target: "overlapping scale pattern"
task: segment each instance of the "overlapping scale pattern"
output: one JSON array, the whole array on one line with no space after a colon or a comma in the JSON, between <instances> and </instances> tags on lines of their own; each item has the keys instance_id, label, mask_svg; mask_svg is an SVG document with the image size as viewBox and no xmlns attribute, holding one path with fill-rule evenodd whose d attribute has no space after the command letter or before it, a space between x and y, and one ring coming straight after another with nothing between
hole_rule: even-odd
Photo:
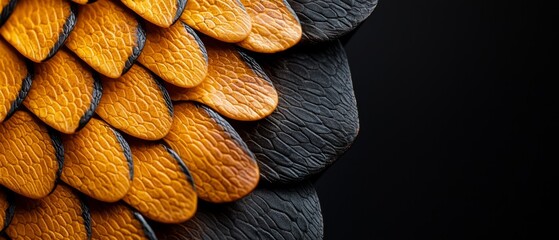
<instances>
[{"instance_id":1,"label":"overlapping scale pattern","mask_svg":"<svg viewBox=\"0 0 559 240\"><path fill-rule=\"evenodd\" d=\"M278 96L276 91L270 80L263 72L260 66L250 56L230 45L216 42L208 40L207 48L209 61L209 66L208 73L205 80L197 86L192 88L179 88L171 86L168 87L173 101L190 100L199 102L211 107L224 116L237 120L252 121L261 119L272 113L276 107L278 102Z\"/></svg>"},{"instance_id":2,"label":"overlapping scale pattern","mask_svg":"<svg viewBox=\"0 0 559 240\"><path fill-rule=\"evenodd\" d=\"M91 200L87 202L90 207L92 239L126 239L143 240L141 239L151 240L155 239L154 234L150 227L142 216L120 202L116 203L108 203Z\"/></svg>"},{"instance_id":3,"label":"overlapping scale pattern","mask_svg":"<svg viewBox=\"0 0 559 240\"><path fill-rule=\"evenodd\" d=\"M192 103L187 102L175 104L176 114L171 131L164 139L178 154L184 161L192 174L198 195L205 200L213 202L228 202L236 200L246 195L255 188L259 178L259 170L253 154L248 149L238 135L225 120L208 108Z\"/></svg>"},{"instance_id":4,"label":"overlapping scale pattern","mask_svg":"<svg viewBox=\"0 0 559 240\"><path fill-rule=\"evenodd\" d=\"M142 213L144 216L157 221L169 223L177 223L185 221L191 218L197 210L197 197L191 177L185 165L176 152L166 145L161 143L150 143L139 141L130 141L131 151L134 158L134 179L130 190L123 199L126 202Z\"/></svg>"},{"instance_id":5,"label":"overlapping scale pattern","mask_svg":"<svg viewBox=\"0 0 559 240\"><path fill-rule=\"evenodd\" d=\"M241 41L247 37L250 32L252 25L250 18L244 6L237 0L228 0L224 1L220 0L188 0L187 3L186 8L181 17L182 20L193 28L211 37L224 42L228 42L232 43Z\"/></svg>"},{"instance_id":6,"label":"overlapping scale pattern","mask_svg":"<svg viewBox=\"0 0 559 240\"><path fill-rule=\"evenodd\" d=\"M100 83L96 75L85 65L78 59L66 50L62 49L52 58L41 64L35 64L33 81L34 83L23 103L27 108L48 125L63 133L71 134L86 124L93 115L94 111L100 100L102 92Z\"/></svg>"},{"instance_id":7,"label":"overlapping scale pattern","mask_svg":"<svg viewBox=\"0 0 559 240\"><path fill-rule=\"evenodd\" d=\"M13 239L87 239L91 236L90 221L90 217L88 209L79 197L70 187L63 185L58 185L54 191L49 195L41 199L36 200L19 197L15 200L16 204L14 216L11 223L6 230L6 233Z\"/></svg>"},{"instance_id":8,"label":"overlapping scale pattern","mask_svg":"<svg viewBox=\"0 0 559 240\"><path fill-rule=\"evenodd\" d=\"M201 83L204 79L208 70L208 59L205 47L194 31L186 24L179 22L168 28L160 28L149 24L146 26L147 36L146 44L141 54L138 59L139 62L159 76L165 81L176 86L187 88L193 87Z\"/></svg>"},{"instance_id":9,"label":"overlapping scale pattern","mask_svg":"<svg viewBox=\"0 0 559 240\"><path fill-rule=\"evenodd\" d=\"M94 3L81 6L78 11L79 16L74 29L68 38L66 46L95 70L104 75L112 78L116 78L120 76L130 68L140 53L144 46L145 40L145 33L137 19L129 10L114 1L108 0L103 0Z\"/></svg>"},{"instance_id":10,"label":"overlapping scale pattern","mask_svg":"<svg viewBox=\"0 0 559 240\"><path fill-rule=\"evenodd\" d=\"M23 1L18 1L17 6L0 29L0 35L23 55L34 62L41 62L53 56L66 40L76 23L76 13L70 2L57 0L27 0Z\"/></svg>"},{"instance_id":11,"label":"overlapping scale pattern","mask_svg":"<svg viewBox=\"0 0 559 240\"><path fill-rule=\"evenodd\" d=\"M146 20L161 27L166 28L170 26L179 18L183 11L186 5L187 0L156 0L148 1L126 0L121 0L121 2L139 15Z\"/></svg>"},{"instance_id":12,"label":"overlapping scale pattern","mask_svg":"<svg viewBox=\"0 0 559 240\"><path fill-rule=\"evenodd\" d=\"M151 140L155 140L163 138L169 131L173 120L173 107L169 95L155 76L139 65L133 65L131 69L124 75L116 79L112 79L103 77L102 82L104 93L96 111L98 115L114 127L128 134L142 139Z\"/></svg>"},{"instance_id":13,"label":"overlapping scale pattern","mask_svg":"<svg viewBox=\"0 0 559 240\"><path fill-rule=\"evenodd\" d=\"M26 111L22 110L18 110L11 118L0 125L0 159L0 184L17 193L26 197L36 199L42 198L48 195L54 187L63 161L63 152L59 138L53 133L41 122Z\"/></svg>"},{"instance_id":14,"label":"overlapping scale pattern","mask_svg":"<svg viewBox=\"0 0 559 240\"><path fill-rule=\"evenodd\" d=\"M248 36L238 44L242 47L255 52L273 53L285 50L295 45L301 39L302 31L298 18L289 5L285 0L267 1L269 0L241 0L252 20L253 26Z\"/></svg>"},{"instance_id":15,"label":"overlapping scale pattern","mask_svg":"<svg viewBox=\"0 0 559 240\"><path fill-rule=\"evenodd\" d=\"M96 119L92 119L82 130L75 134L64 136L63 140L65 160L65 164L61 176L61 180L91 197L103 201L112 202L120 200L128 191L130 187L133 174L133 168L131 155L129 147L120 134L103 121Z\"/></svg>"},{"instance_id":16,"label":"overlapping scale pattern","mask_svg":"<svg viewBox=\"0 0 559 240\"><path fill-rule=\"evenodd\" d=\"M325 168L339 152L332 153L326 141L345 146L351 141L338 133L356 133L356 126L343 122L339 127L321 115L321 107L347 107L337 101L351 95L345 87L349 79L345 67L340 75L330 61L345 62L339 51L325 51L323 60L294 54L295 64L295 78L283 63L251 52L268 54L286 50L297 44L303 35L310 36L301 25L298 17L307 16L312 4L294 0L304 12L294 11L286 0L136 0L0 0L0 143L0 239L40 238L45 239L157 239L150 223L158 222L155 231L169 228L170 237L183 238L189 234L204 239L222 236L296 239L321 237L322 225L318 202L310 184L292 191L290 186L269 188L250 194L259 184L262 174L272 184L298 181ZM356 4L339 4L356 25L360 14L370 13L369 9L354 9L350 6L375 6L360 1ZM319 131L320 138L303 138L304 133L277 125L309 125L312 133ZM306 146L326 146L327 154L308 154L308 148L295 146L302 143ZM249 217L257 215L240 228L234 224L236 217ZM248 146L229 122L247 125L240 128ZM297 227L291 228L289 221L298 218ZM336 103L316 103L315 99L325 99ZM315 113L316 117L298 114L302 111ZM325 78L324 86L313 89L321 80ZM330 0L317 0L318 7ZM292 164L298 169L291 169L283 163ZM284 160L277 153L290 156ZM273 73L272 81L265 73ZM343 96L329 96L339 92ZM309 155L310 159L296 158ZM251 124L259 125L247 130Z\"/></svg>"}]
</instances>

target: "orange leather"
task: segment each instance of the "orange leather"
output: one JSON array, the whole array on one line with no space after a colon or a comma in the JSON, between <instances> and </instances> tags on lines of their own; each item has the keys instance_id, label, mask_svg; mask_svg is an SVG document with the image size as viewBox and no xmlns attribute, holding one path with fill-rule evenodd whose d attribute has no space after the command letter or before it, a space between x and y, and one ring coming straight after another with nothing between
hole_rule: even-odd
<instances>
[{"instance_id":1,"label":"orange leather","mask_svg":"<svg viewBox=\"0 0 559 240\"><path fill-rule=\"evenodd\" d=\"M139 141L129 141L134 161L134 171L135 175L130 190L123 200L136 209L145 217L159 222L170 223L178 223L183 222L191 218L197 210L197 196L185 165L175 152L163 144Z\"/></svg>"},{"instance_id":2,"label":"orange leather","mask_svg":"<svg viewBox=\"0 0 559 240\"><path fill-rule=\"evenodd\" d=\"M187 0L152 0L148 1L126 0L121 0L122 3L146 20L160 27L166 28L170 26L179 18L183 11L185 7Z\"/></svg>"},{"instance_id":3,"label":"orange leather","mask_svg":"<svg viewBox=\"0 0 559 240\"><path fill-rule=\"evenodd\" d=\"M145 231L141 216L137 215L128 207L121 202L113 203L109 203L94 201L87 201L89 207L90 207L92 226L92 239L132 239L137 240L148 239Z\"/></svg>"},{"instance_id":4,"label":"orange leather","mask_svg":"<svg viewBox=\"0 0 559 240\"><path fill-rule=\"evenodd\" d=\"M114 127L126 133L135 137L147 140L155 140L163 138L169 131L172 123L172 114L173 108L167 92L154 77L153 75L144 68L138 65L133 65L131 69L121 77L116 79L102 78L103 91L103 95L96 111L98 115Z\"/></svg>"},{"instance_id":5,"label":"orange leather","mask_svg":"<svg viewBox=\"0 0 559 240\"><path fill-rule=\"evenodd\" d=\"M241 0L251 18L252 24L252 30L246 39L238 43L238 45L252 51L266 53L273 53L285 50L293 46L300 41L302 34L302 28L298 18L287 2L284 0Z\"/></svg>"},{"instance_id":6,"label":"orange leather","mask_svg":"<svg viewBox=\"0 0 559 240\"><path fill-rule=\"evenodd\" d=\"M238 0L188 0L184 11L180 19L193 28L211 37L224 42L228 42L232 43L241 41L247 37L251 29L251 20L245 9Z\"/></svg>"},{"instance_id":7,"label":"orange leather","mask_svg":"<svg viewBox=\"0 0 559 240\"><path fill-rule=\"evenodd\" d=\"M262 119L272 113L278 105L278 94L270 81L254 60L247 55L241 53L234 47L230 45L208 40L206 46L209 58L209 65L208 74L205 80L200 84L193 88L187 89L168 86L169 92L173 101L186 100L191 100L199 102L209 106L223 115L233 119L246 121Z\"/></svg>"},{"instance_id":8,"label":"orange leather","mask_svg":"<svg viewBox=\"0 0 559 240\"><path fill-rule=\"evenodd\" d=\"M140 53L144 45L145 39L145 34L135 16L129 10L114 2L108 0L104 0L89 4L79 6L78 19L74 29L71 33L66 42L66 46L94 69L100 73L111 78L116 78L122 75L132 64Z\"/></svg>"},{"instance_id":9,"label":"orange leather","mask_svg":"<svg viewBox=\"0 0 559 240\"><path fill-rule=\"evenodd\" d=\"M259 180L259 169L253 155L228 123L218 115L205 107L195 105L194 103L184 102L175 105L175 116L171 131L164 139L178 154L185 163L192 174L198 196L202 199L212 202L228 202L236 200L250 193L256 186Z\"/></svg>"},{"instance_id":10,"label":"orange leather","mask_svg":"<svg viewBox=\"0 0 559 240\"><path fill-rule=\"evenodd\" d=\"M85 194L95 199L108 202L112 202L120 200L128 191L131 184L132 174L131 170L132 166L130 150L128 145L120 135L106 123L93 117L84 128L75 134L63 136L64 152L65 161L61 176L61 180Z\"/></svg>"},{"instance_id":11,"label":"orange leather","mask_svg":"<svg viewBox=\"0 0 559 240\"><path fill-rule=\"evenodd\" d=\"M57 0L26 0L24 1L18 1L17 6L13 11L10 17L0 29L0 34L23 55L29 59L36 62L40 62L54 55L58 49L64 42L75 24L76 16L71 6L70 2Z\"/></svg>"},{"instance_id":12,"label":"orange leather","mask_svg":"<svg viewBox=\"0 0 559 240\"><path fill-rule=\"evenodd\" d=\"M6 230L6 233L13 239L88 239L88 233L84 216L88 216L88 212L83 208L83 204L78 196L74 194L72 189L60 183L51 194L41 199L36 200L19 197L15 200L16 205L13 220Z\"/></svg>"},{"instance_id":13,"label":"orange leather","mask_svg":"<svg viewBox=\"0 0 559 240\"><path fill-rule=\"evenodd\" d=\"M29 113L18 109L10 119L0 124L0 184L19 194L30 198L37 199L42 198L49 194L54 187L59 170L59 163L61 152L60 146L55 145L47 127Z\"/></svg>"},{"instance_id":14,"label":"orange leather","mask_svg":"<svg viewBox=\"0 0 559 240\"><path fill-rule=\"evenodd\" d=\"M167 82L180 87L193 87L201 83L207 73L208 63L206 50L203 44L196 35L192 29L182 22L177 22L169 28L161 28L148 24L146 28L147 37L145 46L141 54L138 58L139 62Z\"/></svg>"},{"instance_id":15,"label":"orange leather","mask_svg":"<svg viewBox=\"0 0 559 240\"><path fill-rule=\"evenodd\" d=\"M70 134L75 132L81 124L85 124L92 116L94 110L100 100L101 94L100 83L95 81L94 77L89 67L76 58L65 49L61 49L53 58L41 64L36 64L32 87L23 103L32 112L44 122L55 129L63 133Z\"/></svg>"}]
</instances>

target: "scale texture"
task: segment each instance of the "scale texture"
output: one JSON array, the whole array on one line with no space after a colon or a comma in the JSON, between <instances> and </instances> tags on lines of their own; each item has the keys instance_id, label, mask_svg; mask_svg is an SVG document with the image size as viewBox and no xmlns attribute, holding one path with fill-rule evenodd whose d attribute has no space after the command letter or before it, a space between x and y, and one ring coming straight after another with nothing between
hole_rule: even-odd
<instances>
[{"instance_id":1,"label":"scale texture","mask_svg":"<svg viewBox=\"0 0 559 240\"><path fill-rule=\"evenodd\" d=\"M192 217L196 211L198 198L193 185L191 178L184 163L173 150L161 143L145 142L131 140L129 141L134 162L134 177L131 188L123 200L136 209L145 217L156 221L168 223L177 223L185 221Z\"/></svg>"},{"instance_id":2,"label":"scale texture","mask_svg":"<svg viewBox=\"0 0 559 240\"><path fill-rule=\"evenodd\" d=\"M93 118L82 130L75 134L71 135L64 135L63 141L65 153L65 164L62 171L61 180L78 190L93 198L103 201L112 202L120 200L128 191L130 187L133 175L131 153L128 145L118 133L103 121Z\"/></svg>"},{"instance_id":3,"label":"scale texture","mask_svg":"<svg viewBox=\"0 0 559 240\"><path fill-rule=\"evenodd\" d=\"M42 64L36 64L34 68L35 73L32 86L23 104L32 112L45 123L57 130L63 133L70 134L74 132L85 125L93 115L95 109L101 97L101 86L99 82L88 67L66 50L62 49L52 58Z\"/></svg>"},{"instance_id":4,"label":"scale texture","mask_svg":"<svg viewBox=\"0 0 559 240\"><path fill-rule=\"evenodd\" d=\"M84 205L79 197L74 193L72 189L64 185L58 185L54 191L46 197L38 200L27 199L20 196L16 200L16 205L14 217L11 223L5 231L12 239L87 239L91 236L88 208Z\"/></svg>"},{"instance_id":5,"label":"scale texture","mask_svg":"<svg viewBox=\"0 0 559 240\"><path fill-rule=\"evenodd\" d=\"M247 37L251 29L251 21L250 17L241 3L237 0L222 1L220 0L188 0L186 6L185 10L181 16L181 20L188 24L188 25L204 34L221 41L233 43L241 41Z\"/></svg>"},{"instance_id":6,"label":"scale texture","mask_svg":"<svg viewBox=\"0 0 559 240\"><path fill-rule=\"evenodd\" d=\"M135 212L121 202L115 203L110 203L100 202L89 199L87 203L90 209L91 217L91 221L92 239L128 239L137 240L148 239L150 240L155 239L151 228L140 215Z\"/></svg>"},{"instance_id":7,"label":"scale texture","mask_svg":"<svg viewBox=\"0 0 559 240\"><path fill-rule=\"evenodd\" d=\"M96 112L99 116L112 126L132 136L147 140L157 140L162 138L169 132L173 118L173 107L168 93L155 76L142 66L135 64L131 68L127 73L116 79L102 77L103 94Z\"/></svg>"},{"instance_id":8,"label":"scale texture","mask_svg":"<svg viewBox=\"0 0 559 240\"><path fill-rule=\"evenodd\" d=\"M258 189L248 196L233 203L222 205L203 205L193 219L179 225L156 226L159 240L175 240L198 239L210 240L227 239L270 239L293 240L307 239L311 240L322 239L323 233L323 225L319 200L315 190L311 184L303 182L298 185Z\"/></svg>"},{"instance_id":9,"label":"scale texture","mask_svg":"<svg viewBox=\"0 0 559 240\"><path fill-rule=\"evenodd\" d=\"M377 5L378 0L287 0L298 16L303 29L303 41L314 43L338 39L353 30L371 14Z\"/></svg>"},{"instance_id":10,"label":"scale texture","mask_svg":"<svg viewBox=\"0 0 559 240\"><path fill-rule=\"evenodd\" d=\"M186 164L193 178L198 196L202 199L212 202L228 202L240 199L252 191L256 186L259 180L259 170L253 155L228 123L220 116L206 107L189 102L175 104L175 117L171 131L164 139Z\"/></svg>"},{"instance_id":11,"label":"scale texture","mask_svg":"<svg viewBox=\"0 0 559 240\"><path fill-rule=\"evenodd\" d=\"M188 89L172 87L168 87L172 100L176 101L187 100L197 101L210 107L226 117L238 120L249 121L259 120L269 115L276 108L278 101L278 95L272 84L259 65L250 57L233 46L213 41L208 41L207 48L209 63L208 73L204 81L196 87Z\"/></svg>"},{"instance_id":12,"label":"scale texture","mask_svg":"<svg viewBox=\"0 0 559 240\"><path fill-rule=\"evenodd\" d=\"M187 25L180 21L169 28L161 28L147 24L146 29L147 39L142 54L138 57L138 61L147 68L159 76L165 81L179 87L193 87L201 83L204 79L207 73L208 67L208 62L206 50L203 44L194 31Z\"/></svg>"},{"instance_id":13,"label":"scale texture","mask_svg":"<svg viewBox=\"0 0 559 240\"><path fill-rule=\"evenodd\" d=\"M29 198L38 199L47 196L55 186L63 160L63 150L59 139L52 135L48 128L26 111L17 110L11 118L0 125L0 184L19 194Z\"/></svg>"},{"instance_id":14,"label":"scale texture","mask_svg":"<svg viewBox=\"0 0 559 240\"><path fill-rule=\"evenodd\" d=\"M323 170L338 158L351 144L357 135L359 126L358 113L346 54L341 44L336 41L309 47L293 49L281 54L270 56L262 56L258 59L275 86L280 96L278 107L270 116L260 121L252 123L237 124L237 130L258 159L263 178L270 182L283 183L297 182Z\"/></svg>"}]
</instances>

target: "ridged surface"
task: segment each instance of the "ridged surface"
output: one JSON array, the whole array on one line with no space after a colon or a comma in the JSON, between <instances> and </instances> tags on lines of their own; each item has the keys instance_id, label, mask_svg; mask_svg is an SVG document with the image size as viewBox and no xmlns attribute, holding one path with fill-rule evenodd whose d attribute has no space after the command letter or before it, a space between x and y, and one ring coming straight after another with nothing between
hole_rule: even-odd
<instances>
[{"instance_id":1,"label":"ridged surface","mask_svg":"<svg viewBox=\"0 0 559 240\"><path fill-rule=\"evenodd\" d=\"M287 0L298 16L303 29L303 41L308 42L322 42L337 39L353 30L371 14L377 4L378 0L291 0Z\"/></svg>"},{"instance_id":2,"label":"ridged surface","mask_svg":"<svg viewBox=\"0 0 559 240\"><path fill-rule=\"evenodd\" d=\"M0 184L19 194L27 197L36 199L45 197L54 188L56 179L59 171L59 157L62 150L58 144L49 133L48 128L26 111L18 110L11 118L0 125Z\"/></svg>"},{"instance_id":3,"label":"ridged surface","mask_svg":"<svg viewBox=\"0 0 559 240\"><path fill-rule=\"evenodd\" d=\"M0 123L11 113L17 108L27 94L29 89L25 89L25 80L30 81L30 72L28 71L28 67L24 59L7 43L1 38L0 39L0 63Z\"/></svg>"},{"instance_id":4,"label":"ridged surface","mask_svg":"<svg viewBox=\"0 0 559 240\"><path fill-rule=\"evenodd\" d=\"M171 131L164 139L186 164L193 178L198 195L202 199L213 202L227 202L236 200L250 193L257 185L259 178L259 169L251 154L240 138L225 120L205 107L186 102L175 104L175 117Z\"/></svg>"},{"instance_id":5,"label":"ridged surface","mask_svg":"<svg viewBox=\"0 0 559 240\"><path fill-rule=\"evenodd\" d=\"M323 233L323 224L319 201L313 186L307 183L301 183L295 186L275 187L270 189L260 188L241 200L226 205L205 205L201 206L195 217L191 220L179 225L156 226L159 240L171 240L202 239L206 240L229 239L273 239L292 240L307 239L311 240L322 239Z\"/></svg>"},{"instance_id":6,"label":"ridged surface","mask_svg":"<svg viewBox=\"0 0 559 240\"><path fill-rule=\"evenodd\" d=\"M135 213L121 202L115 203L107 203L95 201L88 201L87 203L90 209L91 215L91 219L92 239L112 239L116 240L121 239L129 239L138 240L147 239L152 240L154 235L149 225L137 218Z\"/></svg>"},{"instance_id":7,"label":"ridged surface","mask_svg":"<svg viewBox=\"0 0 559 240\"><path fill-rule=\"evenodd\" d=\"M240 0L188 0L184 11L180 19L195 29L211 37L224 42L239 42L247 37L251 29L251 20L245 9L239 1Z\"/></svg>"},{"instance_id":8,"label":"ridged surface","mask_svg":"<svg viewBox=\"0 0 559 240\"><path fill-rule=\"evenodd\" d=\"M155 140L163 138L170 131L173 114L173 107L168 94L155 77L143 67L139 65L133 65L127 73L117 79L113 79L102 77L103 95L95 112L103 119L112 126L132 136L147 140Z\"/></svg>"},{"instance_id":9,"label":"ridged surface","mask_svg":"<svg viewBox=\"0 0 559 240\"><path fill-rule=\"evenodd\" d=\"M278 100L278 95L272 84L268 78L263 72L260 67L252 58L241 52L231 45L208 40L206 46L208 52L209 62L208 74L205 80L196 87L188 89L183 89L170 86L168 87L172 100L176 101L183 100L193 100L204 104L212 108L221 114L232 119L248 121L261 119L269 115L276 108Z\"/></svg>"},{"instance_id":10,"label":"ridged surface","mask_svg":"<svg viewBox=\"0 0 559 240\"><path fill-rule=\"evenodd\" d=\"M205 47L192 29L182 22L178 22L169 28L160 28L153 25L146 25L146 31L147 37L144 49L138 59L141 64L155 73L167 82L180 87L193 87L201 83L207 74L208 66L208 61Z\"/></svg>"},{"instance_id":11,"label":"ridged surface","mask_svg":"<svg viewBox=\"0 0 559 240\"><path fill-rule=\"evenodd\" d=\"M71 30L74 26L76 17L71 6L70 2L57 0L24 0L19 1L11 16L0 29L0 34L23 55L35 62L40 62L54 55L59 47L63 44Z\"/></svg>"},{"instance_id":12,"label":"ridged surface","mask_svg":"<svg viewBox=\"0 0 559 240\"><path fill-rule=\"evenodd\" d=\"M122 75L132 64L140 53L145 43L145 33L134 15L127 9L121 7L121 5L111 1L104 0L91 4L83 5L79 7L78 15L79 17L74 29L68 38L66 46L94 69L100 73L111 78L116 78Z\"/></svg>"},{"instance_id":13,"label":"ridged surface","mask_svg":"<svg viewBox=\"0 0 559 240\"><path fill-rule=\"evenodd\" d=\"M93 117L84 128L75 134L64 136L63 141L65 152L65 164L62 171L61 180L85 194L91 197L102 201L113 202L122 198L128 191L130 187L132 177L130 151L128 144L124 142L121 136L107 124Z\"/></svg>"},{"instance_id":14,"label":"ridged surface","mask_svg":"<svg viewBox=\"0 0 559 240\"><path fill-rule=\"evenodd\" d=\"M179 17L183 11L185 7L187 0L154 0L148 1L126 0L120 0L124 4L146 20L161 27L165 28L171 26Z\"/></svg>"},{"instance_id":15,"label":"ridged surface","mask_svg":"<svg viewBox=\"0 0 559 240\"><path fill-rule=\"evenodd\" d=\"M357 134L359 126L358 114L346 54L340 43L337 41L310 47L301 48L290 50L284 53L271 56L264 56L258 59L278 91L280 98L278 107L274 113L261 121L253 123L239 124L237 130L258 159L263 178L271 182L297 182L321 171L337 159L351 145Z\"/></svg>"},{"instance_id":16,"label":"ridged surface","mask_svg":"<svg viewBox=\"0 0 559 240\"><path fill-rule=\"evenodd\" d=\"M35 72L32 86L23 104L32 112L44 122L60 132L69 134L73 133L80 127L80 123L88 121L92 116L93 111L99 102L101 92L91 70L78 59L64 49L61 49L54 57L41 64L35 64Z\"/></svg>"},{"instance_id":17,"label":"ridged surface","mask_svg":"<svg viewBox=\"0 0 559 240\"><path fill-rule=\"evenodd\" d=\"M272 53L285 50L295 45L301 39L302 33L302 29L297 17L289 5L285 0L277 0L273 1L265 0L241 0L251 18L252 24L252 28L250 33L247 38L238 43L239 46L255 52Z\"/></svg>"},{"instance_id":18,"label":"ridged surface","mask_svg":"<svg viewBox=\"0 0 559 240\"><path fill-rule=\"evenodd\" d=\"M89 213L79 198L72 191L72 189L64 185L58 185L52 194L44 198L37 200L33 200L20 197L16 198L16 205L14 217L6 232L12 239L88 239L90 234L89 229Z\"/></svg>"},{"instance_id":19,"label":"ridged surface","mask_svg":"<svg viewBox=\"0 0 559 240\"><path fill-rule=\"evenodd\" d=\"M185 165L175 152L166 146L160 143L151 143L136 141L129 141L134 162L134 178L130 189L123 200L136 209L144 216L152 220L168 223L179 223L187 220L193 216L196 211L197 205L197 196Z\"/></svg>"}]
</instances>

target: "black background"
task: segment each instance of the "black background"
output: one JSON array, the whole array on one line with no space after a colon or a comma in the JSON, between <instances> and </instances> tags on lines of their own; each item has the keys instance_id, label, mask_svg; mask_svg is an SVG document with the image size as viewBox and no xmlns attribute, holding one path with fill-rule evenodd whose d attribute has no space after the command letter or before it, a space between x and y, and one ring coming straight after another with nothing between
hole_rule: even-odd
<instances>
[{"instance_id":1,"label":"black background","mask_svg":"<svg viewBox=\"0 0 559 240\"><path fill-rule=\"evenodd\" d=\"M557 27L547 29L534 20L534 16L546 17L533 2L509 1L456 1L380 0L377 8L346 44L360 116L360 133L351 149L322 175L316 184L323 211L326 239L478 239L486 236L501 239L529 239L551 233L550 240L556 238L554 221L545 220L545 216L554 218L544 204L550 196L553 171L542 167L547 122L556 125L549 117L557 113L557 102L550 98L553 91L543 86L542 82L557 80L557 75L547 76L540 73L547 67L555 68L544 57L553 56L543 44L549 38L541 38L536 35L539 30L557 31Z\"/></svg>"}]
</instances>

